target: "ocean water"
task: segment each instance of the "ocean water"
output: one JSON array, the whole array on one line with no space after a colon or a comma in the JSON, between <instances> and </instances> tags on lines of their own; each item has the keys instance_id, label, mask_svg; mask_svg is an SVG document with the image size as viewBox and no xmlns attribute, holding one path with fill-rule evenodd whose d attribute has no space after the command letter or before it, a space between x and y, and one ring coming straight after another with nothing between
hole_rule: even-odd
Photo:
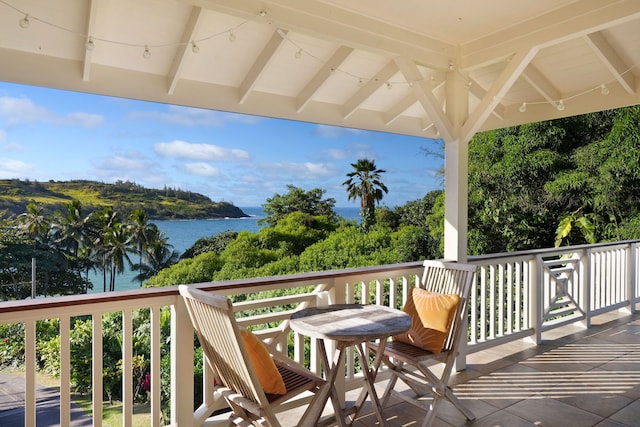
<instances>
[{"instance_id":1,"label":"ocean water","mask_svg":"<svg viewBox=\"0 0 640 427\"><path fill-rule=\"evenodd\" d=\"M250 217L236 219L236 218L202 220L158 220L150 221L157 225L160 231L164 232L173 248L181 254L195 243L200 238L213 236L226 231L241 231L258 232L262 226L257 223L260 219L266 217L261 207L240 207ZM139 288L139 283L134 281L135 273L127 269L124 273L116 277L116 290L131 290ZM336 213L346 219L359 219L359 207L339 207L335 208ZM103 292L103 278L101 273L89 275L94 287L93 292Z\"/></svg>"}]
</instances>

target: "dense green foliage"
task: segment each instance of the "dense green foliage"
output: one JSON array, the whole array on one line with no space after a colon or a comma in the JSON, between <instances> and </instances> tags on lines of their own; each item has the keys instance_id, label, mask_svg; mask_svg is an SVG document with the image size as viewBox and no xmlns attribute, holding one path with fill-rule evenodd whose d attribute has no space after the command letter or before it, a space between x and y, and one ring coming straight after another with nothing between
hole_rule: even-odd
<instances>
[{"instance_id":1,"label":"dense green foliage","mask_svg":"<svg viewBox=\"0 0 640 427\"><path fill-rule=\"evenodd\" d=\"M119 212L109 208L87 213L77 199L64 204L64 211L48 215L41 206L30 202L26 211L16 217L0 215L0 300L22 299L32 295L32 260L36 261L36 281L35 296L67 295L85 293L93 286L88 277L90 271L101 271L103 279L103 290L115 291L115 278L125 270L125 264L138 273L137 280L144 281L176 262L178 258L167 239L154 224L148 222L146 214L141 210L135 210L124 220Z\"/></svg>"},{"instance_id":2,"label":"dense green foliage","mask_svg":"<svg viewBox=\"0 0 640 427\"><path fill-rule=\"evenodd\" d=\"M37 203L48 213L64 210L64 205L77 199L86 209L92 211L110 207L128 217L136 209L144 208L147 217L155 219L202 219L231 217L236 218L248 216L229 202L214 202L209 198L201 194L172 188L156 189L149 189L128 181L121 181L111 184L83 180L38 182L34 181L10 180L0 180L0 211L5 210L16 215L25 211L29 203Z\"/></svg>"},{"instance_id":3,"label":"dense green foliage","mask_svg":"<svg viewBox=\"0 0 640 427\"><path fill-rule=\"evenodd\" d=\"M572 244L638 238L640 173L640 107L636 106L613 111L607 111L476 134L469 148L469 254L478 254L546 247L563 244Z\"/></svg>"},{"instance_id":4,"label":"dense green foliage","mask_svg":"<svg viewBox=\"0 0 640 427\"><path fill-rule=\"evenodd\" d=\"M337 220L336 214L334 210L335 204L335 199L331 198L322 199L327 190L317 188L307 191L292 185L287 185L288 193L282 195L277 193L272 198L268 198L263 206L266 217L260 220L258 224L266 224L269 226L275 226L285 215L295 212L300 212L316 216L327 216L333 221Z\"/></svg>"}]
</instances>

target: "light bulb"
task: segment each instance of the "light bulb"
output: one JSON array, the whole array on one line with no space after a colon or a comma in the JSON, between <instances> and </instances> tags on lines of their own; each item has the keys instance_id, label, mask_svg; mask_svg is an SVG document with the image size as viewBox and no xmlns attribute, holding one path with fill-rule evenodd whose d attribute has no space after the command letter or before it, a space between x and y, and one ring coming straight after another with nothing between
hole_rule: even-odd
<instances>
[{"instance_id":1,"label":"light bulb","mask_svg":"<svg viewBox=\"0 0 640 427\"><path fill-rule=\"evenodd\" d=\"M86 43L85 42L85 47L87 51L93 51L95 47L94 43L92 39L92 37L89 37Z\"/></svg>"},{"instance_id":2,"label":"light bulb","mask_svg":"<svg viewBox=\"0 0 640 427\"><path fill-rule=\"evenodd\" d=\"M236 39L236 37L232 29L231 31L230 29L228 38L230 42L234 42Z\"/></svg>"},{"instance_id":3,"label":"light bulb","mask_svg":"<svg viewBox=\"0 0 640 427\"><path fill-rule=\"evenodd\" d=\"M24 29L28 28L30 25L30 23L29 14L25 14L24 18L19 21L19 26Z\"/></svg>"},{"instance_id":4,"label":"light bulb","mask_svg":"<svg viewBox=\"0 0 640 427\"><path fill-rule=\"evenodd\" d=\"M526 112L526 102L523 102L519 109L520 112L522 113Z\"/></svg>"},{"instance_id":5,"label":"light bulb","mask_svg":"<svg viewBox=\"0 0 640 427\"><path fill-rule=\"evenodd\" d=\"M143 54L143 58L145 59L149 59L151 57L151 53L147 45L146 44L144 50Z\"/></svg>"},{"instance_id":6,"label":"light bulb","mask_svg":"<svg viewBox=\"0 0 640 427\"><path fill-rule=\"evenodd\" d=\"M565 104L564 106L563 100L560 100L557 105L556 107L558 111L563 111L565 108Z\"/></svg>"},{"instance_id":7,"label":"light bulb","mask_svg":"<svg viewBox=\"0 0 640 427\"><path fill-rule=\"evenodd\" d=\"M610 92L608 88L605 84L601 84L600 89L601 87L601 94L604 95L608 95Z\"/></svg>"},{"instance_id":8,"label":"light bulb","mask_svg":"<svg viewBox=\"0 0 640 427\"><path fill-rule=\"evenodd\" d=\"M192 42L192 46L191 49L194 54L195 54L199 53L200 49L198 45L194 42Z\"/></svg>"}]
</instances>

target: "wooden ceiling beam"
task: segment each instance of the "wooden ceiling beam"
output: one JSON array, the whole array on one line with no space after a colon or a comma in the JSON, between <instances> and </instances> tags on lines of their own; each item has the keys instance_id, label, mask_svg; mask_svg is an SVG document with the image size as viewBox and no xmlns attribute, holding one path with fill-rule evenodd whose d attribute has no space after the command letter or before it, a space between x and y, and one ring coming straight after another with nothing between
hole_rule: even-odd
<instances>
[{"instance_id":1,"label":"wooden ceiling beam","mask_svg":"<svg viewBox=\"0 0 640 427\"><path fill-rule=\"evenodd\" d=\"M189 53L188 49L192 48L192 42L195 34L202 19L203 9L199 7L193 7L190 15L180 40L180 44L175 55L168 73L168 88L167 92L169 95L173 94L181 76L184 64L188 57Z\"/></svg>"},{"instance_id":2,"label":"wooden ceiling beam","mask_svg":"<svg viewBox=\"0 0 640 427\"><path fill-rule=\"evenodd\" d=\"M296 111L299 112L308 104L313 96L330 76L338 69L353 51L353 49L345 46L342 46L336 50L332 56L323 66L313 78L306 85L296 98Z\"/></svg>"},{"instance_id":3,"label":"wooden ceiling beam","mask_svg":"<svg viewBox=\"0 0 640 427\"><path fill-rule=\"evenodd\" d=\"M287 35L287 31L285 30L277 29L273 34L254 62L244 79L239 88L240 96L239 103L243 104L257 82L260 76L268 65L284 41Z\"/></svg>"},{"instance_id":4,"label":"wooden ceiling beam","mask_svg":"<svg viewBox=\"0 0 640 427\"><path fill-rule=\"evenodd\" d=\"M343 117L346 119L358 109L360 105L364 102L394 75L399 71L394 61L390 61L372 78L367 81L343 106Z\"/></svg>"},{"instance_id":5,"label":"wooden ceiling beam","mask_svg":"<svg viewBox=\"0 0 640 427\"><path fill-rule=\"evenodd\" d=\"M634 75L630 72L632 68L619 56L601 32L595 32L584 37L586 41L613 76L613 77L629 94L634 94L636 85Z\"/></svg>"}]
</instances>

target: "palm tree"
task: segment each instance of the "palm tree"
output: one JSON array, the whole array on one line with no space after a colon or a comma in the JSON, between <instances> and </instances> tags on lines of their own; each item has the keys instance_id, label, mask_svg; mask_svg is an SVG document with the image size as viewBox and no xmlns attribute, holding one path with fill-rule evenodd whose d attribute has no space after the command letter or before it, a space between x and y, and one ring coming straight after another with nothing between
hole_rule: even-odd
<instances>
[{"instance_id":1,"label":"palm tree","mask_svg":"<svg viewBox=\"0 0 640 427\"><path fill-rule=\"evenodd\" d=\"M168 239L164 232L160 232L155 224L150 224L149 230L150 232L148 240L145 247L144 256L144 261L132 266L132 269L140 272L135 276L135 280L142 282L158 274L162 269L167 268L179 261L179 253L173 249L173 245L168 243Z\"/></svg>"},{"instance_id":2,"label":"palm tree","mask_svg":"<svg viewBox=\"0 0 640 427\"><path fill-rule=\"evenodd\" d=\"M355 163L351 165L355 170L347 174L348 179L341 185L347 186L348 200L355 200L360 198L361 208L362 227L366 232L375 220L375 203L382 200L384 193L388 193L388 189L380 180L380 175L387 171L377 168L374 161L366 159L360 159Z\"/></svg>"},{"instance_id":3,"label":"palm tree","mask_svg":"<svg viewBox=\"0 0 640 427\"><path fill-rule=\"evenodd\" d=\"M138 257L138 265L142 265L142 260L144 251L153 236L154 230L153 224L148 224L148 217L143 209L135 209L130 216L131 223L129 225L129 233L132 244L135 244ZM142 285L142 278L140 278L140 285Z\"/></svg>"},{"instance_id":4,"label":"palm tree","mask_svg":"<svg viewBox=\"0 0 640 427\"><path fill-rule=\"evenodd\" d=\"M88 225L91 219L91 215L84 217L81 201L75 200L65 204L66 214L61 214L57 213L57 222L53 227L55 230L55 243L58 245L75 259L78 258L79 249L88 243L89 230Z\"/></svg>"},{"instance_id":5,"label":"palm tree","mask_svg":"<svg viewBox=\"0 0 640 427\"><path fill-rule=\"evenodd\" d=\"M19 228L24 231L26 235L34 241L34 245L37 243L47 243L47 236L50 229L50 225L47 219L44 215L42 206L35 203L29 203L27 206L27 211L18 216L19 222Z\"/></svg>"},{"instance_id":6,"label":"palm tree","mask_svg":"<svg viewBox=\"0 0 640 427\"><path fill-rule=\"evenodd\" d=\"M110 274L110 282L109 291L115 291L115 281L116 275L124 272L125 268L125 260L130 265L132 264L128 254L131 252L130 239L128 234L126 225L117 221L107 232L106 238L105 240L107 248L107 258L111 267Z\"/></svg>"}]
</instances>

